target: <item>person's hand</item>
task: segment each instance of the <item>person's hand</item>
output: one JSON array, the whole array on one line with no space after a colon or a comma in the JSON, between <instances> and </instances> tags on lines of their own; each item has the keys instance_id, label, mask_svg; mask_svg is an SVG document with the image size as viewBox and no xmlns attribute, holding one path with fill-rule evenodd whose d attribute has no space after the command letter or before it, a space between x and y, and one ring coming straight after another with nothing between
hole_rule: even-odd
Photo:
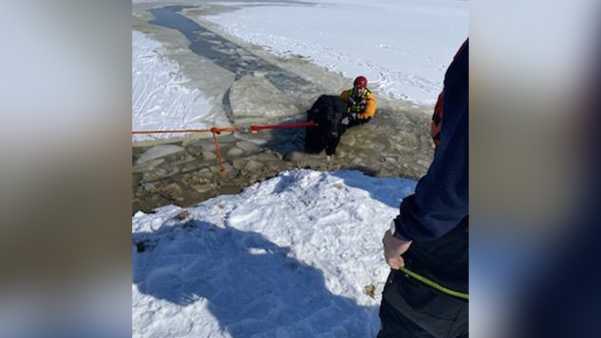
<instances>
[{"instance_id":1,"label":"person's hand","mask_svg":"<svg viewBox=\"0 0 601 338\"><path fill-rule=\"evenodd\" d=\"M391 230L387 230L383 238L384 252L385 259L387 264L393 269L397 270L404 266L404 261L401 255L408 250L412 242L410 241L404 241L397 238L393 236Z\"/></svg>"}]
</instances>

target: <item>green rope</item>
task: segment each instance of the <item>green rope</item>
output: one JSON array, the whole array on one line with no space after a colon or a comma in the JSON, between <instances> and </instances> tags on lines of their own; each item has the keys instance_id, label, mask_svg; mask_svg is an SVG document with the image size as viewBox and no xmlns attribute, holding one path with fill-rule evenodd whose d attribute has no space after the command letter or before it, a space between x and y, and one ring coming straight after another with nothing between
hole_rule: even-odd
<instances>
[{"instance_id":1,"label":"green rope","mask_svg":"<svg viewBox=\"0 0 601 338\"><path fill-rule=\"evenodd\" d=\"M409 270L405 267L401 267L400 270L410 277L416 279L424 284L444 293L451 296L467 300L469 300L469 294L449 289L427 278Z\"/></svg>"}]
</instances>

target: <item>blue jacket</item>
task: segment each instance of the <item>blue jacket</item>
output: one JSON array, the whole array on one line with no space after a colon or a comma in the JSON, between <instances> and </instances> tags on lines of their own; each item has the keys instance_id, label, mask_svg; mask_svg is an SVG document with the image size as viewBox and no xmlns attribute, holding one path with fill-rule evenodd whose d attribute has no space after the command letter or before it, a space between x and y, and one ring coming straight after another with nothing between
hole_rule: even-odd
<instances>
[{"instance_id":1,"label":"blue jacket","mask_svg":"<svg viewBox=\"0 0 601 338\"><path fill-rule=\"evenodd\" d=\"M468 214L468 143L469 79L469 40L466 40L446 72L444 82L443 108L444 112L439 143L435 151L434 158L426 175L419 180L414 194L404 199L400 207L400 213L395 219L395 236L404 240L424 241L433 240L441 237L457 226Z\"/></svg>"}]
</instances>

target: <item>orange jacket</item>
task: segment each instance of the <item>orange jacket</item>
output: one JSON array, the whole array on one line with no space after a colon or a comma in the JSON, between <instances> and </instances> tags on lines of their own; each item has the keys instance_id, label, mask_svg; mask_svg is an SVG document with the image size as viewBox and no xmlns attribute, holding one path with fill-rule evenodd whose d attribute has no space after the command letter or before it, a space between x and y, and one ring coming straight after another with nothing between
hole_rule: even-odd
<instances>
[{"instance_id":1,"label":"orange jacket","mask_svg":"<svg viewBox=\"0 0 601 338\"><path fill-rule=\"evenodd\" d=\"M363 104L357 103L353 108L353 104L351 100L353 89L349 89L342 92L340 96L350 110L358 109L363 111L359 111L358 117L361 119L371 118L375 116L376 111L377 107L376 96L370 91L368 89L364 97L365 102Z\"/></svg>"}]
</instances>

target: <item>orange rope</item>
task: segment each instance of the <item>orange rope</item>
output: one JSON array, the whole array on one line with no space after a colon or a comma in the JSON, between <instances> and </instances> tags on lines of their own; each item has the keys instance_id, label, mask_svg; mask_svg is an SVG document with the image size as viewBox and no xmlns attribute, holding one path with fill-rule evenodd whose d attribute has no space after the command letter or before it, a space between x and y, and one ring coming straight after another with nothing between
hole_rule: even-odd
<instances>
[{"instance_id":1,"label":"orange rope","mask_svg":"<svg viewBox=\"0 0 601 338\"><path fill-rule=\"evenodd\" d=\"M252 125L247 128L230 127L220 128L215 127L208 129L183 129L161 130L155 130L133 131L131 133L132 135L141 134L154 134L177 133L186 133L211 132L216 154L220 168L220 172L221 176L225 176L225 171L224 162L217 136L222 132L247 132L256 133L262 130L271 129L282 129L305 128L317 127L316 123L312 121L306 122L272 125Z\"/></svg>"},{"instance_id":2,"label":"orange rope","mask_svg":"<svg viewBox=\"0 0 601 338\"><path fill-rule=\"evenodd\" d=\"M133 131L130 133L135 134L155 134L174 133L178 133L199 132L211 132L211 129L176 129L172 130L151 130L137 131Z\"/></svg>"},{"instance_id":3,"label":"orange rope","mask_svg":"<svg viewBox=\"0 0 601 338\"><path fill-rule=\"evenodd\" d=\"M213 141L215 146L215 150L219 165L220 165L220 172L221 176L225 176L225 170L221 153L221 151L219 143L217 139L217 135L219 135L221 131L217 128L211 128L211 132L213 137Z\"/></svg>"},{"instance_id":4,"label":"orange rope","mask_svg":"<svg viewBox=\"0 0 601 338\"><path fill-rule=\"evenodd\" d=\"M182 129L160 130L154 130L132 131L131 134L154 134L177 133L192 133L209 132L213 133L217 130L217 134L224 132L235 132L250 131L251 133L255 133L262 130L271 129L282 129L305 128L309 128L318 126L315 122L311 121L306 122L294 123L288 123L273 125L252 125L248 128L230 127L224 127L220 128L216 127L205 129Z\"/></svg>"},{"instance_id":5,"label":"orange rope","mask_svg":"<svg viewBox=\"0 0 601 338\"><path fill-rule=\"evenodd\" d=\"M292 123L272 125L251 125L249 130L253 133L255 133L262 130L269 129L282 129L305 128L310 128L315 127L318 125L316 123L312 121L307 121L309 122Z\"/></svg>"}]
</instances>

